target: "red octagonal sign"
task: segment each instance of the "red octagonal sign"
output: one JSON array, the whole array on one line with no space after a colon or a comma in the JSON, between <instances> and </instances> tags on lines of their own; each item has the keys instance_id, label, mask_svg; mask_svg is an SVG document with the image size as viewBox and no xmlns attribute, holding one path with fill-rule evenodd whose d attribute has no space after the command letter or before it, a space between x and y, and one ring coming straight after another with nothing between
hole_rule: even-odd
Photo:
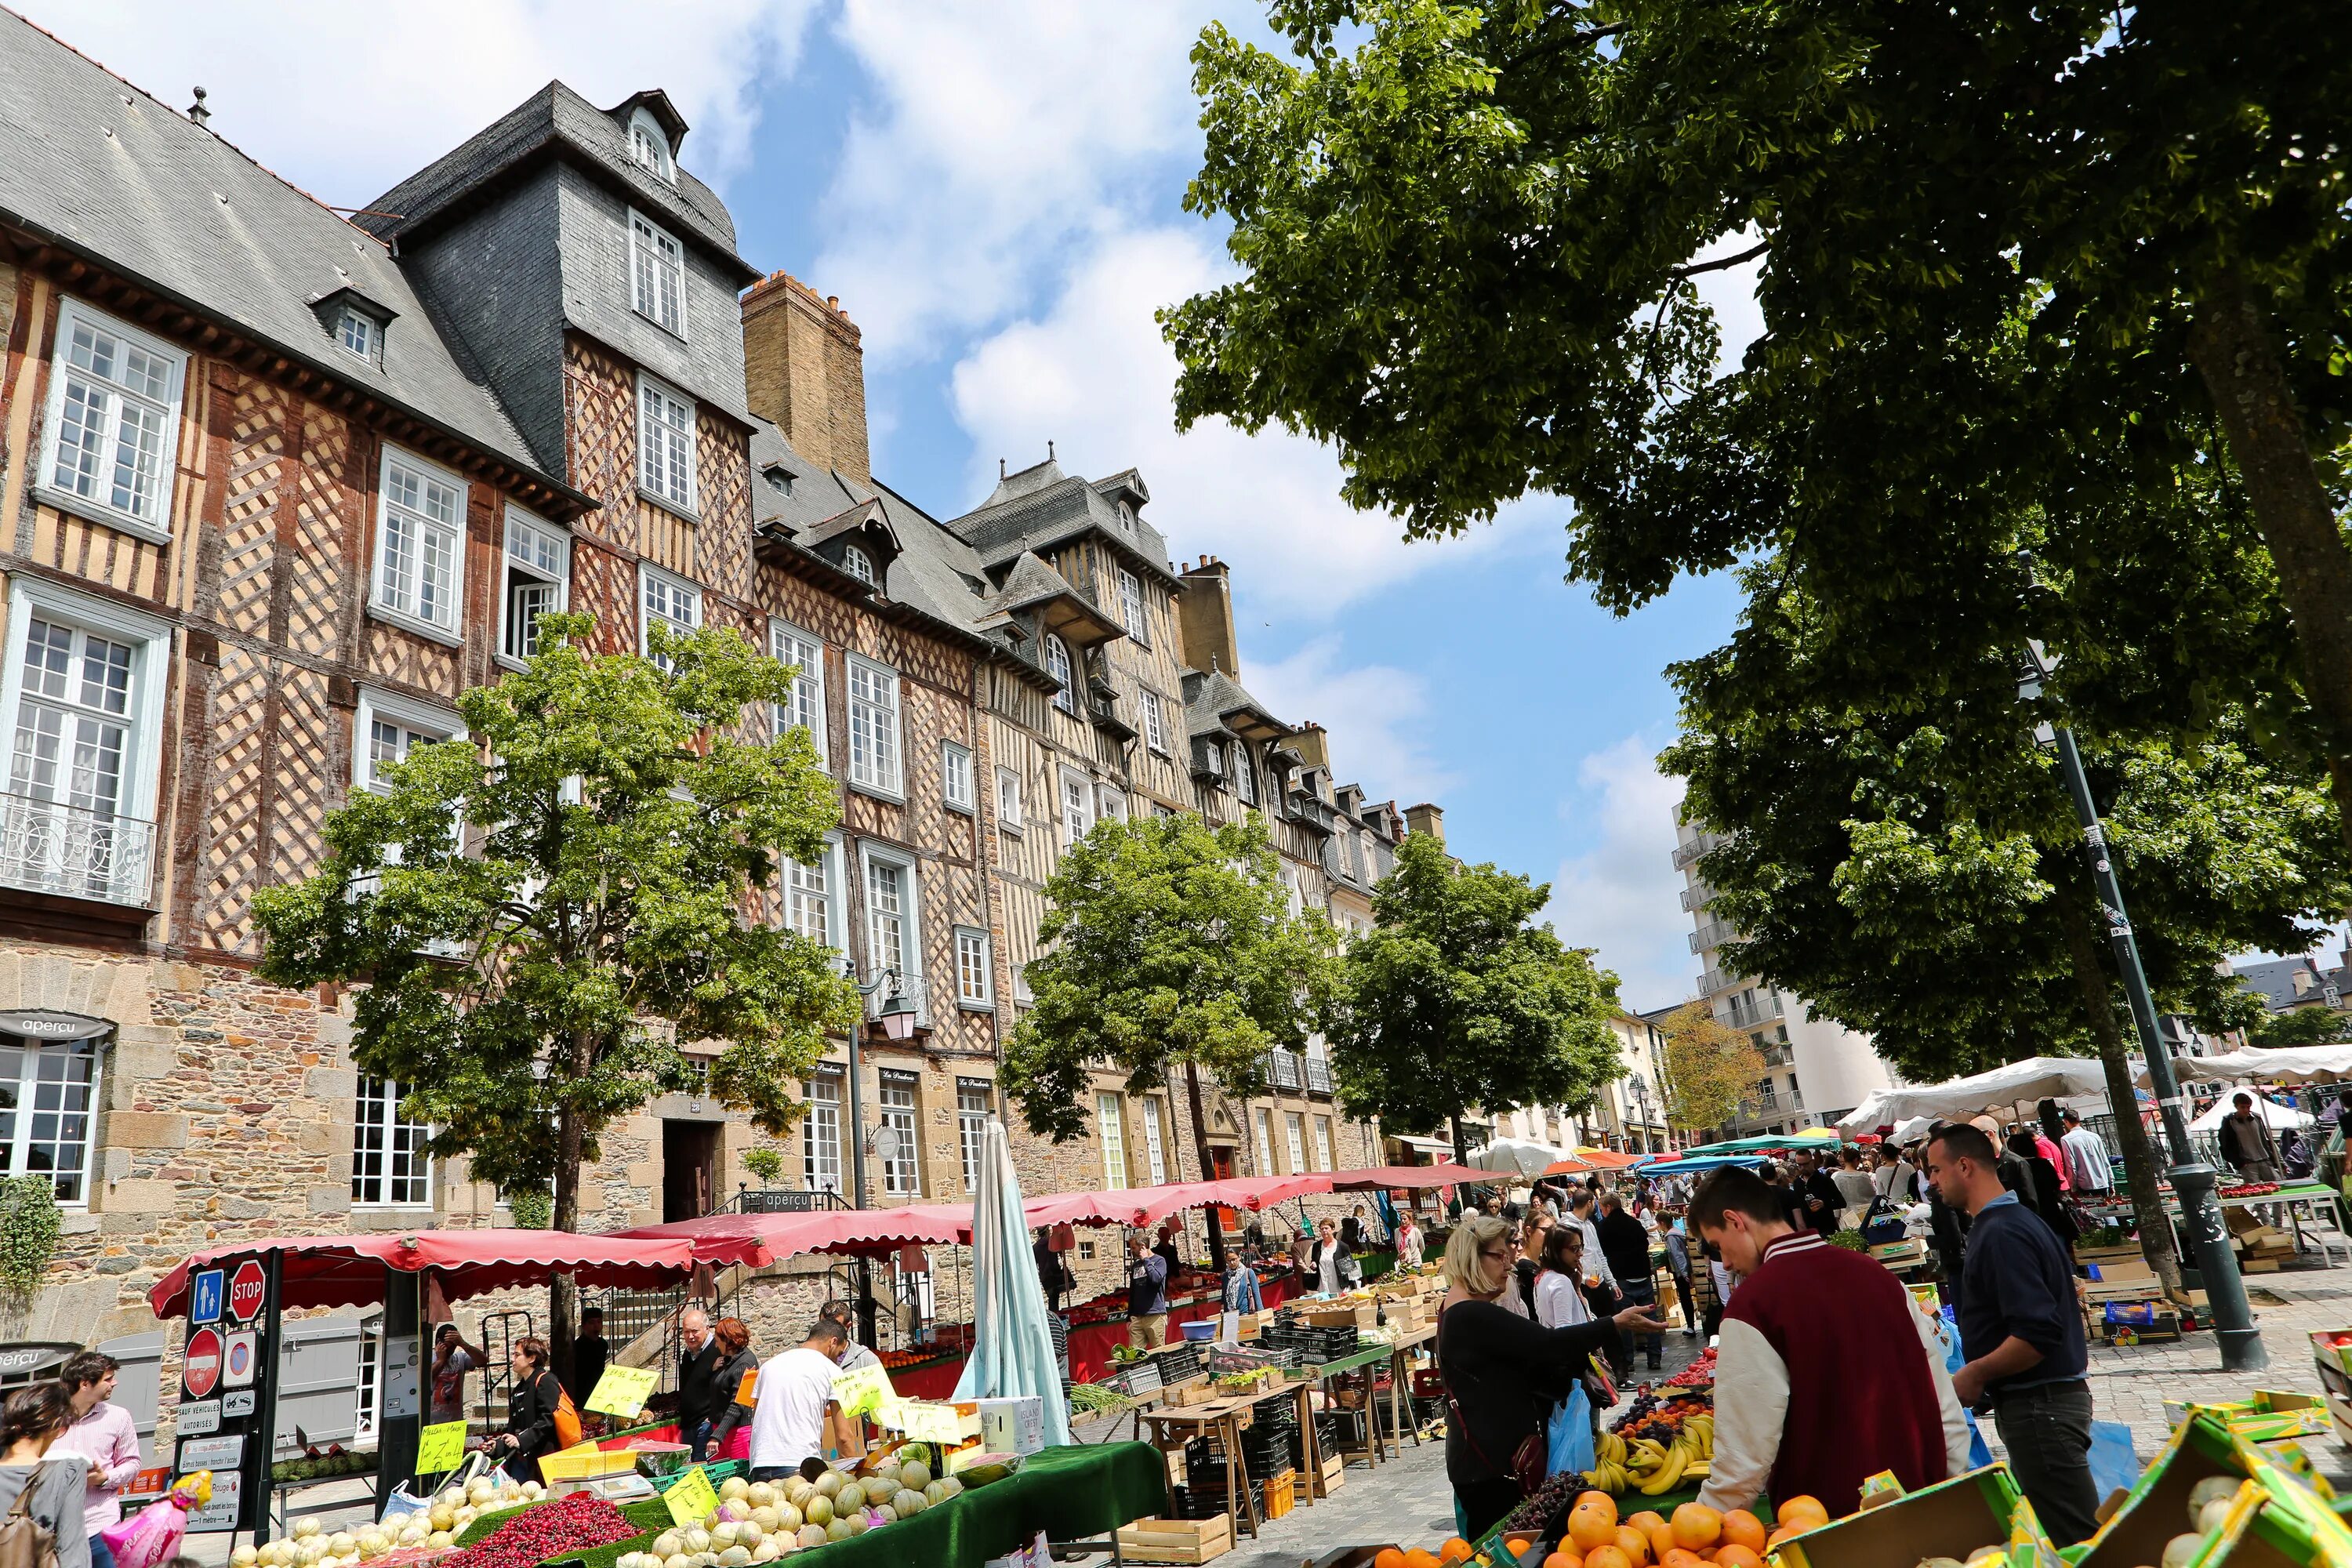
<instances>
[{"instance_id":1,"label":"red octagonal sign","mask_svg":"<svg viewBox=\"0 0 2352 1568\"><path fill-rule=\"evenodd\" d=\"M223 1345L220 1335L214 1329L207 1327L199 1330L188 1338L184 1361L184 1380L189 1398L201 1399L209 1395L217 1384L221 1373Z\"/></svg>"},{"instance_id":2,"label":"red octagonal sign","mask_svg":"<svg viewBox=\"0 0 2352 1568\"><path fill-rule=\"evenodd\" d=\"M228 1286L227 1298L232 1315L239 1321L250 1321L260 1310L266 1291L266 1279L262 1267L257 1260L248 1259L238 1267Z\"/></svg>"}]
</instances>

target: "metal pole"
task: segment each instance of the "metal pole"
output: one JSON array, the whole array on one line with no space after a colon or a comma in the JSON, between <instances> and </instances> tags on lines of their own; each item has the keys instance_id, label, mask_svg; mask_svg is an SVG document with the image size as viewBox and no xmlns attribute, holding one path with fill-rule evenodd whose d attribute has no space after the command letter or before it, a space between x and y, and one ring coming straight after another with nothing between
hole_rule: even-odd
<instances>
[{"instance_id":1,"label":"metal pole","mask_svg":"<svg viewBox=\"0 0 2352 1568\"><path fill-rule=\"evenodd\" d=\"M2172 1157L2168 1175L2181 1207L2212 1314L2225 1372L2259 1371L2270 1364L2267 1350L2252 1320L2243 1281L2230 1247L2214 1169L2194 1156L2180 1093L2082 761L2071 729L2060 727L2053 730L2063 772L2083 831L2085 856L2103 910ZM2118 1107L2116 1115L2137 1114L2137 1107Z\"/></svg>"},{"instance_id":2,"label":"metal pole","mask_svg":"<svg viewBox=\"0 0 2352 1568\"><path fill-rule=\"evenodd\" d=\"M850 1155L853 1164L853 1199L856 1208L866 1209L868 1200L859 1040L865 1026L862 1005L860 1020L851 1029L847 1047L848 1061L850 1133ZM876 1314L869 1259L862 1255L857 1258L857 1313L862 1342L870 1349L876 1348Z\"/></svg>"}]
</instances>

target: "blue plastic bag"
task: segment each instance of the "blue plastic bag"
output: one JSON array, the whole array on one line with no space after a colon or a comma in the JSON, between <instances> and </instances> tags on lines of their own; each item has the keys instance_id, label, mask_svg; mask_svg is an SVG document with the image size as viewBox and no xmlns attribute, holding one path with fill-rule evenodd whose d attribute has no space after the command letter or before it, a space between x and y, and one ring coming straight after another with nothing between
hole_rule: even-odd
<instances>
[{"instance_id":1,"label":"blue plastic bag","mask_svg":"<svg viewBox=\"0 0 2352 1568\"><path fill-rule=\"evenodd\" d=\"M1590 1403L1586 1393L1580 1384L1569 1396L1556 1403L1548 1423L1548 1477L1572 1471L1580 1475L1597 1467L1597 1456Z\"/></svg>"},{"instance_id":2,"label":"blue plastic bag","mask_svg":"<svg viewBox=\"0 0 2352 1568\"><path fill-rule=\"evenodd\" d=\"M1956 1373L1965 1364L1953 1308L1948 1305L1939 1310L1937 1331L1944 1353L1945 1367L1948 1373ZM1992 1463L1992 1456L1989 1446L1979 1427L1973 1412L1963 1409L1963 1415L1970 1435L1969 1466L1971 1470Z\"/></svg>"},{"instance_id":3,"label":"blue plastic bag","mask_svg":"<svg viewBox=\"0 0 2352 1568\"><path fill-rule=\"evenodd\" d=\"M2102 1499L2134 1486L2143 1470L2133 1447L2131 1430L2126 1424L2094 1420L2090 1425L2091 1437L2088 1460L2095 1494Z\"/></svg>"}]
</instances>

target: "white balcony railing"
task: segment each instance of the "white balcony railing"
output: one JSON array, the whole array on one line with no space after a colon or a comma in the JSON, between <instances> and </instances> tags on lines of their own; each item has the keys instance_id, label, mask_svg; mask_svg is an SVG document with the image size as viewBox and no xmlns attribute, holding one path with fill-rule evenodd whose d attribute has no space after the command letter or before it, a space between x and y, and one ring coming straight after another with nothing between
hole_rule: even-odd
<instances>
[{"instance_id":1,"label":"white balcony railing","mask_svg":"<svg viewBox=\"0 0 2352 1568\"><path fill-rule=\"evenodd\" d=\"M110 813L0 792L0 886L133 906L145 905L149 896L154 829L152 823Z\"/></svg>"},{"instance_id":2,"label":"white balcony railing","mask_svg":"<svg viewBox=\"0 0 2352 1568\"><path fill-rule=\"evenodd\" d=\"M1767 993L1751 998L1741 998L1731 1000L1724 1016L1724 1022L1736 1028L1748 1028L1781 1016L1783 1012L1782 1003L1777 994Z\"/></svg>"},{"instance_id":3,"label":"white balcony railing","mask_svg":"<svg viewBox=\"0 0 2352 1568\"><path fill-rule=\"evenodd\" d=\"M1732 939L1734 934L1731 927L1726 922L1715 920L1708 920L1701 922L1687 939L1690 952L1696 953L1717 947Z\"/></svg>"}]
</instances>

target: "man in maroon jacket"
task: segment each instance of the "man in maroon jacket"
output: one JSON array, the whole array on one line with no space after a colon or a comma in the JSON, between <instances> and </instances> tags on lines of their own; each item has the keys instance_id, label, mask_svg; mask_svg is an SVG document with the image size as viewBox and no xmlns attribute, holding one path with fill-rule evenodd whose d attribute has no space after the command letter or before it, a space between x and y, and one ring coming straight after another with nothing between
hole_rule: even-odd
<instances>
[{"instance_id":1,"label":"man in maroon jacket","mask_svg":"<svg viewBox=\"0 0 2352 1568\"><path fill-rule=\"evenodd\" d=\"M1909 1489L1966 1470L1969 1436L1933 1328L1900 1283L1881 1264L1789 1223L1775 1192L1744 1168L1725 1167L1706 1179L1689 1206L1689 1226L1717 1247L1740 1282L1724 1314L1717 1365L1715 1455L1700 1502L1717 1510L1748 1507L1766 1489L1776 1501L1810 1494L1835 1518L1856 1510L1864 1479L1888 1469Z\"/></svg>"}]
</instances>

